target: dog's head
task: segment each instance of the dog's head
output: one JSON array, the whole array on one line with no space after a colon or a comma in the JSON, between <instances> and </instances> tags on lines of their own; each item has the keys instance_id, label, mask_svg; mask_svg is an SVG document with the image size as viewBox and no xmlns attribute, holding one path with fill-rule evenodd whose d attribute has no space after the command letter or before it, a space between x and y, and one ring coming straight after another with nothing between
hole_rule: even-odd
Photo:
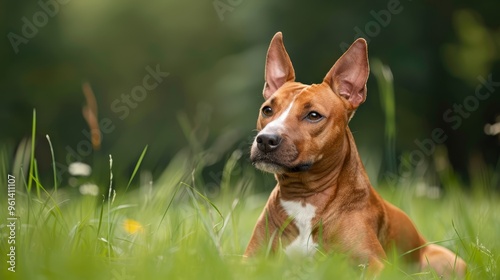
<instances>
[{"instance_id":1,"label":"dog's head","mask_svg":"<svg viewBox=\"0 0 500 280\"><path fill-rule=\"evenodd\" d=\"M306 85L295 81L295 73L290 59L283 44L282 34L279 32L273 37L268 50L265 69L265 83L263 93L265 100L261 107L257 125L258 132L251 149L251 160L257 168L267 172L279 174L306 171L321 163L328 164L334 164L335 154L341 152L344 147L347 125L357 108L366 98L366 84L369 73L367 46L365 39L358 39L351 46L337 61L327 74L321 84Z\"/></svg>"}]
</instances>

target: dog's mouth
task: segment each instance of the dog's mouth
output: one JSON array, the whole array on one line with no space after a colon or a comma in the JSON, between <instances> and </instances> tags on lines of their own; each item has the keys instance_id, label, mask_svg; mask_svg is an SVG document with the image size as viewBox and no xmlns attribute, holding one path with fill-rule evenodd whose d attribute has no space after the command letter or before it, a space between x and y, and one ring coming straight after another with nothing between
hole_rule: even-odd
<instances>
[{"instance_id":1,"label":"dog's mouth","mask_svg":"<svg viewBox=\"0 0 500 280\"><path fill-rule=\"evenodd\" d=\"M302 163L295 165L287 165L268 158L260 158L252 161L252 164L257 168L263 171L276 174L293 173L303 172L308 170L312 167L312 163L306 162L307 163Z\"/></svg>"}]
</instances>

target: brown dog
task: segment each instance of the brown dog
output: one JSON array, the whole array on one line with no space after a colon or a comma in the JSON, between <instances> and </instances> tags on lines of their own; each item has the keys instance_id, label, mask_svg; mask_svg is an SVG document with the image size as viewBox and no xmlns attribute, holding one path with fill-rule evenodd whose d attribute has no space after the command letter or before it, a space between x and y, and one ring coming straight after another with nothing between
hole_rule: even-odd
<instances>
[{"instance_id":1,"label":"brown dog","mask_svg":"<svg viewBox=\"0 0 500 280\"><path fill-rule=\"evenodd\" d=\"M428 245L406 214L381 198L370 184L348 125L358 106L366 100L366 84L369 74L369 69L366 40L357 39L346 52L334 65L320 84L307 85L296 82L293 66L283 44L281 33L277 33L272 39L267 55L265 74L264 98L257 124L258 133L251 148L251 160L257 168L275 174L277 183L257 223L245 253L246 257L253 255L261 248L270 245L273 250L277 250L280 240L286 253L312 255L321 246L322 250L344 252L352 256L357 263L370 265L368 270L376 274L382 269L387 250L394 248L410 262L417 263L422 270L431 267L440 275L447 277L454 275L465 276L466 263L447 248L432 244Z\"/></svg>"}]
</instances>

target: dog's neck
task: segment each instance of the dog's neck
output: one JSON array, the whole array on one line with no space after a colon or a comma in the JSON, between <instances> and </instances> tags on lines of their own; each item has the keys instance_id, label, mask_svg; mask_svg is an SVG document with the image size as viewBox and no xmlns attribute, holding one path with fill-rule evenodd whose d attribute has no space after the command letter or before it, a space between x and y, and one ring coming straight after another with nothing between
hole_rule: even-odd
<instances>
[{"instance_id":1,"label":"dog's neck","mask_svg":"<svg viewBox=\"0 0 500 280\"><path fill-rule=\"evenodd\" d=\"M342 150L336 150L334 155L330 156L325 155L324 159L317 162L307 171L294 173L276 174L275 177L278 182L278 185L281 199L290 200L301 201L305 203L311 201L315 204L324 199L326 204L338 198L352 193L354 187L362 193L368 194L371 185L365 171L364 166L359 157L357 149L352 134L347 126L345 133L345 137L339 147Z\"/></svg>"}]
</instances>

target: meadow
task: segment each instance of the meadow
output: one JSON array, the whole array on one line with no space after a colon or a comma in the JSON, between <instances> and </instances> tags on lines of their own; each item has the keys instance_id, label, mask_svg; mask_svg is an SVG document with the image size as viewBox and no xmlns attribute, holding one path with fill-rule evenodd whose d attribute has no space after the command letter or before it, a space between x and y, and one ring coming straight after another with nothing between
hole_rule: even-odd
<instances>
[{"instance_id":1,"label":"meadow","mask_svg":"<svg viewBox=\"0 0 500 280\"><path fill-rule=\"evenodd\" d=\"M31 157L26 180L9 174L7 160L3 154L0 178L2 186L0 217L1 239L1 279L222 279L364 279L364 269L349 262L344 255L319 253L312 259L291 259L280 253L273 255L267 254L244 261L242 256L255 222L273 185L271 176L264 191L256 191L257 175L246 159L246 151L236 150L227 157L217 193L207 193L202 175L204 167L204 152L187 149L179 152L160 177L145 182L141 162L148 152L145 148L125 186L114 186L113 159L109 157L109 181L99 187L98 193L60 186L65 183L56 181L51 186L41 185L36 168L36 158ZM399 186L377 186L384 197L407 212L430 242L440 243L459 253L468 263L468 279L498 279L500 216L500 201L498 194L489 192L482 184L466 190L458 186L445 188L440 195L422 195L422 186L416 185L417 180L406 180ZM391 255L379 279L440 279L431 272L415 272L398 261L399 256ZM81 184L92 180L79 178Z\"/></svg>"}]
</instances>

